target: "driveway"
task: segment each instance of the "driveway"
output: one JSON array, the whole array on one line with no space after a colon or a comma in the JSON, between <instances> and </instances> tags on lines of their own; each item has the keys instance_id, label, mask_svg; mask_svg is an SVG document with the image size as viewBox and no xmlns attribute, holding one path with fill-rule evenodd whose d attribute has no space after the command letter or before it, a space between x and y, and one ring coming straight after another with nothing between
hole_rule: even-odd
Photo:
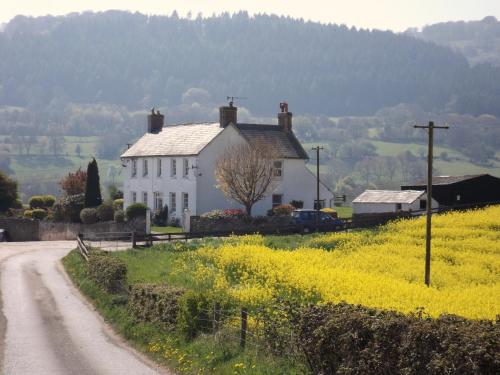
<instances>
[{"instance_id":1,"label":"driveway","mask_svg":"<svg viewBox=\"0 0 500 375\"><path fill-rule=\"evenodd\" d=\"M43 375L76 374L80 375L101 374L132 374L137 375L168 374L130 348L117 337L73 286L62 270L59 260L75 247L75 241L52 241L46 242L0 243L0 374L11 375Z\"/></svg>"}]
</instances>

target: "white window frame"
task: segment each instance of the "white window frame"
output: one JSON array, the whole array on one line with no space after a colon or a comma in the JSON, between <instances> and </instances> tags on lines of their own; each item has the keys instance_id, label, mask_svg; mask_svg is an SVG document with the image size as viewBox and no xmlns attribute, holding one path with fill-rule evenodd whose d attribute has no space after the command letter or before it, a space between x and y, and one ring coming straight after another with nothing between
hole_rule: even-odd
<instances>
[{"instance_id":1,"label":"white window frame","mask_svg":"<svg viewBox=\"0 0 500 375\"><path fill-rule=\"evenodd\" d=\"M174 178L176 177L177 173L177 160L174 158L171 159L170 168L170 176Z\"/></svg>"},{"instance_id":2,"label":"white window frame","mask_svg":"<svg viewBox=\"0 0 500 375\"><path fill-rule=\"evenodd\" d=\"M283 161L281 160L274 160L273 163L273 177L281 179L283 176Z\"/></svg>"},{"instance_id":3,"label":"white window frame","mask_svg":"<svg viewBox=\"0 0 500 375\"><path fill-rule=\"evenodd\" d=\"M149 172L148 163L148 159L143 159L143 164L142 162L143 166L141 167L143 167L142 174L143 177L147 177Z\"/></svg>"},{"instance_id":4,"label":"white window frame","mask_svg":"<svg viewBox=\"0 0 500 375\"><path fill-rule=\"evenodd\" d=\"M182 212L183 212L187 209L189 209L189 194L187 192L183 192L182 195Z\"/></svg>"},{"instance_id":5,"label":"white window frame","mask_svg":"<svg viewBox=\"0 0 500 375\"><path fill-rule=\"evenodd\" d=\"M132 159L131 166L131 177L134 178L137 176L137 159Z\"/></svg>"},{"instance_id":6,"label":"white window frame","mask_svg":"<svg viewBox=\"0 0 500 375\"><path fill-rule=\"evenodd\" d=\"M189 159L185 158L183 160L183 178L188 178L189 172Z\"/></svg>"},{"instance_id":7,"label":"white window frame","mask_svg":"<svg viewBox=\"0 0 500 375\"><path fill-rule=\"evenodd\" d=\"M142 203L144 203L147 207L148 205L148 193L147 191L143 191L142 194Z\"/></svg>"},{"instance_id":8,"label":"white window frame","mask_svg":"<svg viewBox=\"0 0 500 375\"><path fill-rule=\"evenodd\" d=\"M175 213L176 211L176 206L177 208L176 201L176 193L174 192L170 192L169 195L169 212L171 213Z\"/></svg>"},{"instance_id":9,"label":"white window frame","mask_svg":"<svg viewBox=\"0 0 500 375\"><path fill-rule=\"evenodd\" d=\"M132 204L138 203L137 202L137 192L133 191L131 193L131 198Z\"/></svg>"},{"instance_id":10,"label":"white window frame","mask_svg":"<svg viewBox=\"0 0 500 375\"><path fill-rule=\"evenodd\" d=\"M157 158L157 177L161 177L162 173L162 160L161 158Z\"/></svg>"},{"instance_id":11,"label":"white window frame","mask_svg":"<svg viewBox=\"0 0 500 375\"><path fill-rule=\"evenodd\" d=\"M154 192L153 193L153 203L154 211L157 212L162 210L163 208L163 193L158 191Z\"/></svg>"}]
</instances>

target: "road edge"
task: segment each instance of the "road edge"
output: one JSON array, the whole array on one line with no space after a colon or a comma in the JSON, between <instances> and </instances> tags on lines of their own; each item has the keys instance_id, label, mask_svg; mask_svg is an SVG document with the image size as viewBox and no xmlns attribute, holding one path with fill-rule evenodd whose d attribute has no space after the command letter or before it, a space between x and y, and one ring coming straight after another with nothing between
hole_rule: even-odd
<instances>
[{"instance_id":1,"label":"road edge","mask_svg":"<svg viewBox=\"0 0 500 375\"><path fill-rule=\"evenodd\" d=\"M130 345L127 340L117 333L116 333L111 324L106 321L98 311L90 299L82 293L79 289L73 282L71 278L65 269L61 259L57 263L56 267L70 286L71 291L83 302L100 322L103 328L103 333L114 343L121 348L127 351L141 362L153 369L162 375L174 375L175 373L171 370L159 364L151 359L145 354L139 351ZM0 300L0 308L1 306L1 298Z\"/></svg>"}]
</instances>

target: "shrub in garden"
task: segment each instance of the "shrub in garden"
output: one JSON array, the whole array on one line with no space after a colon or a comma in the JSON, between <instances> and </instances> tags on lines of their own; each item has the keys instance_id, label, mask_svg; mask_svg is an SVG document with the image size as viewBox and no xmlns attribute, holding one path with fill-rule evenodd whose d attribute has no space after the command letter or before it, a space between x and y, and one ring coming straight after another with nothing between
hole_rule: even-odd
<instances>
[{"instance_id":1,"label":"shrub in garden","mask_svg":"<svg viewBox=\"0 0 500 375\"><path fill-rule=\"evenodd\" d=\"M48 213L47 212L46 210L39 208L35 208L37 209L33 209L32 212L31 216L33 219L42 220L46 218Z\"/></svg>"},{"instance_id":2,"label":"shrub in garden","mask_svg":"<svg viewBox=\"0 0 500 375\"><path fill-rule=\"evenodd\" d=\"M51 208L55 204L56 200L55 196L51 195L44 195L43 197L42 195L43 201L43 208Z\"/></svg>"},{"instance_id":3,"label":"shrub in garden","mask_svg":"<svg viewBox=\"0 0 500 375\"><path fill-rule=\"evenodd\" d=\"M81 210L80 215L81 222L85 224L91 224L96 223L99 219L98 213L97 209L93 208L85 208Z\"/></svg>"},{"instance_id":4,"label":"shrub in garden","mask_svg":"<svg viewBox=\"0 0 500 375\"><path fill-rule=\"evenodd\" d=\"M200 216L202 217L212 219L223 219L240 218L246 215L244 213L241 209L230 209L220 210L216 209L205 213Z\"/></svg>"},{"instance_id":5,"label":"shrub in garden","mask_svg":"<svg viewBox=\"0 0 500 375\"><path fill-rule=\"evenodd\" d=\"M114 219L114 211L113 206L109 203L104 203L97 207L97 213L99 220L104 221L109 221Z\"/></svg>"},{"instance_id":6,"label":"shrub in garden","mask_svg":"<svg viewBox=\"0 0 500 375\"><path fill-rule=\"evenodd\" d=\"M306 356L313 373L334 374L338 373L401 374L500 374L500 361L498 355L500 343L500 327L498 323L486 320L469 320L453 316L442 316L438 319L424 318L413 315L405 315L389 311L381 311L342 303L337 305L329 304L305 308L302 312L299 327L298 341Z\"/></svg>"},{"instance_id":7,"label":"shrub in garden","mask_svg":"<svg viewBox=\"0 0 500 375\"><path fill-rule=\"evenodd\" d=\"M80 212L84 207L84 194L76 194L78 195L73 195L60 199L60 201L54 205L53 209L54 213L54 217L56 221L80 222Z\"/></svg>"},{"instance_id":8,"label":"shrub in garden","mask_svg":"<svg viewBox=\"0 0 500 375\"><path fill-rule=\"evenodd\" d=\"M279 205L273 208L273 214L279 216L289 216L295 208L295 207L289 204L281 204L283 205Z\"/></svg>"},{"instance_id":9,"label":"shrub in garden","mask_svg":"<svg viewBox=\"0 0 500 375\"><path fill-rule=\"evenodd\" d=\"M21 209L23 208L23 204L21 200L18 198L17 198L12 205L12 207L10 208L17 209Z\"/></svg>"},{"instance_id":10,"label":"shrub in garden","mask_svg":"<svg viewBox=\"0 0 500 375\"><path fill-rule=\"evenodd\" d=\"M123 223L125 220L125 214L123 210L116 210L114 214L114 221L117 223Z\"/></svg>"},{"instance_id":11,"label":"shrub in garden","mask_svg":"<svg viewBox=\"0 0 500 375\"><path fill-rule=\"evenodd\" d=\"M129 295L128 308L138 320L150 322L156 322L166 324L172 326L176 324L179 307L178 301L186 291L186 289L174 287L164 284L141 283L131 285L129 289L130 293Z\"/></svg>"},{"instance_id":12,"label":"shrub in garden","mask_svg":"<svg viewBox=\"0 0 500 375\"><path fill-rule=\"evenodd\" d=\"M5 212L14 205L18 197L18 193L17 192L18 186L16 181L12 179L0 170L0 212Z\"/></svg>"},{"instance_id":13,"label":"shrub in garden","mask_svg":"<svg viewBox=\"0 0 500 375\"><path fill-rule=\"evenodd\" d=\"M88 164L87 173L86 185L85 190L85 208L96 207L102 203L102 199L100 187L100 180L97 162L94 157L93 160Z\"/></svg>"},{"instance_id":14,"label":"shrub in garden","mask_svg":"<svg viewBox=\"0 0 500 375\"><path fill-rule=\"evenodd\" d=\"M44 200L42 196L32 196L29 200L28 202L29 206L31 209L38 208L43 208L44 206Z\"/></svg>"},{"instance_id":15,"label":"shrub in garden","mask_svg":"<svg viewBox=\"0 0 500 375\"><path fill-rule=\"evenodd\" d=\"M147 211L147 207L145 204L141 203L136 203L127 207L126 212L126 216L127 220L129 220L140 217L145 217Z\"/></svg>"},{"instance_id":16,"label":"shrub in garden","mask_svg":"<svg viewBox=\"0 0 500 375\"><path fill-rule=\"evenodd\" d=\"M121 198L113 200L113 207L115 211L119 210L123 210L124 200L123 198Z\"/></svg>"},{"instance_id":17,"label":"shrub in garden","mask_svg":"<svg viewBox=\"0 0 500 375\"><path fill-rule=\"evenodd\" d=\"M121 260L108 254L108 253L100 251L92 251L89 257L88 268L90 277L106 290L111 293L115 293L123 291L125 287L127 278L127 268L125 263Z\"/></svg>"},{"instance_id":18,"label":"shrub in garden","mask_svg":"<svg viewBox=\"0 0 500 375\"><path fill-rule=\"evenodd\" d=\"M32 216L33 210L25 210L23 214L24 216L24 217L28 218L32 218Z\"/></svg>"}]
</instances>

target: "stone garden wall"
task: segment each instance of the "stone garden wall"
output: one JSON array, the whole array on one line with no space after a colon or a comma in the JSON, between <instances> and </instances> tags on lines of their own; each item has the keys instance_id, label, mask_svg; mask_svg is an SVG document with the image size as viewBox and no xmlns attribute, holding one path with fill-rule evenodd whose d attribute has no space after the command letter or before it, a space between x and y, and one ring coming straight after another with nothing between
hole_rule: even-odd
<instances>
[{"instance_id":1,"label":"stone garden wall","mask_svg":"<svg viewBox=\"0 0 500 375\"><path fill-rule=\"evenodd\" d=\"M193 233L231 232L253 233L254 232L272 232L291 225L291 216L281 216L259 217L252 218L244 217L222 218L216 218L218 219L196 216L191 216L190 221L190 231Z\"/></svg>"}]
</instances>

